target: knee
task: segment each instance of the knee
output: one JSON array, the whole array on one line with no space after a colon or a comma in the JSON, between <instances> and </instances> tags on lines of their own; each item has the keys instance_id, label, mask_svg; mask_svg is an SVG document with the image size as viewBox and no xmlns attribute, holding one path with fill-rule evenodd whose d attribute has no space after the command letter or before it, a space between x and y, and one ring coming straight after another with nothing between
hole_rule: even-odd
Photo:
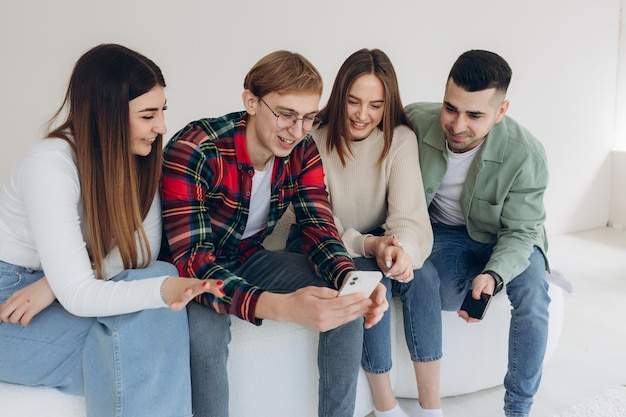
<instances>
[{"instance_id":1,"label":"knee","mask_svg":"<svg viewBox=\"0 0 626 417\"><path fill-rule=\"evenodd\" d=\"M470 281L464 285L450 281L443 280L440 284L441 309L447 311L457 311L460 307L467 292L471 286L471 281Z\"/></svg>"},{"instance_id":2,"label":"knee","mask_svg":"<svg viewBox=\"0 0 626 417\"><path fill-rule=\"evenodd\" d=\"M154 272L153 272L155 276L174 276L176 277L180 275L176 267L172 264L164 261L156 260L151 263L149 267L154 268Z\"/></svg>"},{"instance_id":3,"label":"knee","mask_svg":"<svg viewBox=\"0 0 626 417\"><path fill-rule=\"evenodd\" d=\"M422 267L418 269L414 270L414 278L411 282L411 286L419 287L420 292L431 292L433 291L438 292L440 287L440 281L437 269L434 266L429 260L426 260Z\"/></svg>"}]
</instances>

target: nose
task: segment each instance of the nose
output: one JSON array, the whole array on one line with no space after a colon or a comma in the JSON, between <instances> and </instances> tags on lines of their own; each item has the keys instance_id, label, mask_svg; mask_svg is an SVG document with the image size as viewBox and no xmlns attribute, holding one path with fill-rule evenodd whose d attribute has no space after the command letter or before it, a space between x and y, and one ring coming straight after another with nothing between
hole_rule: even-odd
<instances>
[{"instance_id":1,"label":"nose","mask_svg":"<svg viewBox=\"0 0 626 417\"><path fill-rule=\"evenodd\" d=\"M159 117L154 117L155 123L155 124L152 129L155 133L163 135L167 132L167 129L164 118L163 116Z\"/></svg>"},{"instance_id":2,"label":"nose","mask_svg":"<svg viewBox=\"0 0 626 417\"><path fill-rule=\"evenodd\" d=\"M356 113L356 117L360 120L363 120L366 116L367 112L367 108L366 105L363 105L359 106Z\"/></svg>"},{"instance_id":3,"label":"nose","mask_svg":"<svg viewBox=\"0 0 626 417\"><path fill-rule=\"evenodd\" d=\"M293 136L299 139L303 138L306 134L307 133L304 129L303 127L304 121L303 119L297 119L296 122L287 129Z\"/></svg>"},{"instance_id":4,"label":"nose","mask_svg":"<svg viewBox=\"0 0 626 417\"><path fill-rule=\"evenodd\" d=\"M454 133L458 133L463 132L466 128L466 123L461 116L457 116L452 120L451 125L454 131Z\"/></svg>"}]
</instances>

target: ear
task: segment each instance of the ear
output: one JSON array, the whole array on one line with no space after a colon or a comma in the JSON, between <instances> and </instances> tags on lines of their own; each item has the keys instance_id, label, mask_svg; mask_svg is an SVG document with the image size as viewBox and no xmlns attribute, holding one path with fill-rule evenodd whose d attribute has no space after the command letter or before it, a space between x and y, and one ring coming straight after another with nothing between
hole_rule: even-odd
<instances>
[{"instance_id":1,"label":"ear","mask_svg":"<svg viewBox=\"0 0 626 417\"><path fill-rule=\"evenodd\" d=\"M257 97L248 89L245 89L242 94L242 99L244 107L246 111L249 115L256 115L257 106L259 102Z\"/></svg>"},{"instance_id":2,"label":"ear","mask_svg":"<svg viewBox=\"0 0 626 417\"><path fill-rule=\"evenodd\" d=\"M498 109L495 121L495 123L499 123L503 118L508 110L510 104L508 100L502 100L502 101Z\"/></svg>"}]
</instances>

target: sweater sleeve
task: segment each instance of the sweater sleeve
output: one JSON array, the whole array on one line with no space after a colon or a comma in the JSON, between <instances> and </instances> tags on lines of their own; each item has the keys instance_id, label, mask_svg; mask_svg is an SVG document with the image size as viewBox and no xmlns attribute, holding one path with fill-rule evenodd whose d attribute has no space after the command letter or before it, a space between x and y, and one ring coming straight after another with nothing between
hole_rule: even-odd
<instances>
[{"instance_id":1,"label":"sweater sleeve","mask_svg":"<svg viewBox=\"0 0 626 417\"><path fill-rule=\"evenodd\" d=\"M428 213L419 163L417 140L414 133L408 128L402 127L396 128L394 141L399 145L394 148L389 165L391 169L389 175L387 195L388 212L386 222L386 235L395 235L403 244L405 249L411 256L414 268L420 268L432 250L433 240L433 234Z\"/></svg>"},{"instance_id":2,"label":"sweater sleeve","mask_svg":"<svg viewBox=\"0 0 626 417\"><path fill-rule=\"evenodd\" d=\"M76 168L68 145L65 150L55 150L36 153L26 160L22 168L19 184L23 196L26 213L29 219L34 242L43 270L55 295L64 308L74 315L90 317L116 315L166 306L160 296L160 286L165 277L159 277L134 281L108 281L96 279L87 250L87 245L81 222L82 207L80 186ZM156 204L152 208L150 218L154 220ZM115 264L115 260L106 260L110 265ZM158 252L158 247L151 250Z\"/></svg>"}]
</instances>

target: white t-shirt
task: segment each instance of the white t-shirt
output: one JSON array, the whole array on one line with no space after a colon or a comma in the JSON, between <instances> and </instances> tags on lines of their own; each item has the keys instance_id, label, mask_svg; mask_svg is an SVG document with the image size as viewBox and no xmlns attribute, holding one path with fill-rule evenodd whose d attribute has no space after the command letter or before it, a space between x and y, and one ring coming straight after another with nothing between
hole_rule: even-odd
<instances>
[{"instance_id":1,"label":"white t-shirt","mask_svg":"<svg viewBox=\"0 0 626 417\"><path fill-rule=\"evenodd\" d=\"M82 202L80 184L75 161L70 145L62 139L46 139L41 141L19 166L14 169L0 191L0 260L12 264L43 270L55 295L64 308L74 315L91 317L115 315L166 306L160 295L161 284L166 277L159 277L134 281L107 281L123 271L123 263L116 247L105 260L105 280L96 279L87 251L90 244ZM143 225L147 235L153 259L158 255L161 236L161 213L160 200L157 193Z\"/></svg>"},{"instance_id":2,"label":"white t-shirt","mask_svg":"<svg viewBox=\"0 0 626 417\"><path fill-rule=\"evenodd\" d=\"M456 226L465 225L465 218L460 205L460 197L467 175L469 169L478 151L481 147L482 143L469 151L461 153L454 153L448 147L446 141L447 157L447 167L446 172L431 204L430 215L436 221L447 225Z\"/></svg>"},{"instance_id":3,"label":"white t-shirt","mask_svg":"<svg viewBox=\"0 0 626 417\"><path fill-rule=\"evenodd\" d=\"M270 202L272 173L275 157L272 156L262 171L256 169L252 181L252 186L248 220L247 219L246 228L243 235L244 239L257 233L267 228L267 222L269 214L269 208Z\"/></svg>"}]
</instances>

